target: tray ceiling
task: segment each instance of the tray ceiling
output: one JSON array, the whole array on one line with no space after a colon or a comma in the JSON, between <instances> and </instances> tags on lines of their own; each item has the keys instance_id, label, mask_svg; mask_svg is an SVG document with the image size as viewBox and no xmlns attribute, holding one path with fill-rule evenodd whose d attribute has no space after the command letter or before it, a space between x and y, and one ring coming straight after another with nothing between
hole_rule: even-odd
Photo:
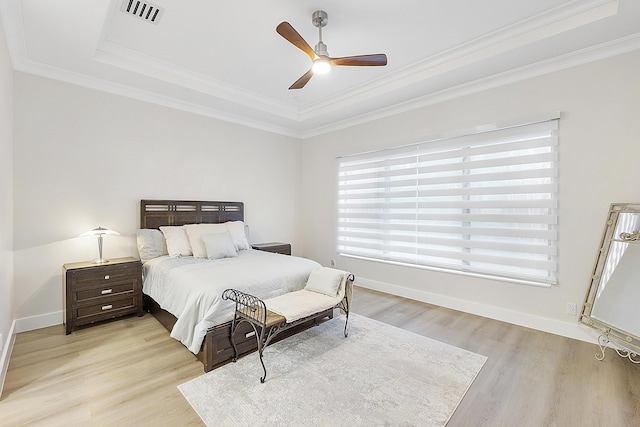
<instances>
[{"instance_id":1,"label":"tray ceiling","mask_svg":"<svg viewBox=\"0 0 640 427\"><path fill-rule=\"evenodd\" d=\"M130 0L61 0L45 2L40 0L0 0L0 6L14 69L140 99L265 130L303 138L424 105L440 100L640 48L640 3L636 0L510 0L475 0L441 1L407 0L400 3L381 0L355 1L320 0L313 2L286 0L230 2L159 0L144 5L155 14L143 19L125 11ZM311 67L310 58L274 32L279 22L288 21L312 47L318 42L318 33L311 21L312 12L325 9L330 19L322 34L331 56L383 53L389 58L387 67L336 67L327 75L314 77L302 90L286 89Z\"/></svg>"}]
</instances>

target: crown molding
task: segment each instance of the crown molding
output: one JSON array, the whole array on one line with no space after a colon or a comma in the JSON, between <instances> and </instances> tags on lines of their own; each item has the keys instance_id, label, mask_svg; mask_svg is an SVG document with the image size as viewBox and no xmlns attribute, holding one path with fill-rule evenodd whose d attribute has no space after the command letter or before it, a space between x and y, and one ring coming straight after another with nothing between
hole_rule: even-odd
<instances>
[{"instance_id":1,"label":"crown molding","mask_svg":"<svg viewBox=\"0 0 640 427\"><path fill-rule=\"evenodd\" d=\"M448 72L547 38L616 14L618 7L618 0L589 0L585 1L576 1L550 10L493 32L464 44L454 47L368 83L355 87L336 96L322 100L301 109L299 118L303 121L361 102L365 102L375 96L392 92L423 80L444 74Z\"/></svg>"},{"instance_id":2,"label":"crown molding","mask_svg":"<svg viewBox=\"0 0 640 427\"><path fill-rule=\"evenodd\" d=\"M263 96L229 85L205 75L164 61L109 41L104 40L99 43L94 59L112 66L159 80L170 84L174 84L192 90L266 113L272 114L290 120L299 120L299 114L298 110L283 103L274 101Z\"/></svg>"},{"instance_id":3,"label":"crown molding","mask_svg":"<svg viewBox=\"0 0 640 427\"><path fill-rule=\"evenodd\" d=\"M368 113L302 132L300 138L305 139L392 116L479 92L570 68L630 52L640 49L640 32L636 34L606 43L581 50L540 62L446 89Z\"/></svg>"},{"instance_id":4,"label":"crown molding","mask_svg":"<svg viewBox=\"0 0 640 427\"><path fill-rule=\"evenodd\" d=\"M384 118L478 92L554 72L595 61L608 58L640 49L640 32L634 35L544 61L447 89L371 112L305 131L279 126L210 108L128 86L64 70L28 60L16 60L13 66L16 70L139 100L252 128L299 139L305 139Z\"/></svg>"},{"instance_id":5,"label":"crown molding","mask_svg":"<svg viewBox=\"0 0 640 427\"><path fill-rule=\"evenodd\" d=\"M138 100L174 109L220 120L268 132L296 138L300 138L300 133L292 129L271 124L265 121L253 120L246 117L207 107L175 98L140 89L130 86L89 76L29 60L22 60L15 66L15 70L84 87L108 93Z\"/></svg>"}]
</instances>

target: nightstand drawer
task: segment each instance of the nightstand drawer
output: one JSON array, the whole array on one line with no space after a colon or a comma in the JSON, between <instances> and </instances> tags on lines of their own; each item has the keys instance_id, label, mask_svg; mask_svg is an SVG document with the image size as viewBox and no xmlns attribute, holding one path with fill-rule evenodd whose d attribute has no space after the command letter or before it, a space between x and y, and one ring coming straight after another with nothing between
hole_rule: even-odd
<instances>
[{"instance_id":1,"label":"nightstand drawer","mask_svg":"<svg viewBox=\"0 0 640 427\"><path fill-rule=\"evenodd\" d=\"M121 316L127 313L135 313L137 310L135 295L132 293L118 298L105 299L96 304L88 305L80 305L75 309L76 321L76 325L81 325L95 322Z\"/></svg>"},{"instance_id":2,"label":"nightstand drawer","mask_svg":"<svg viewBox=\"0 0 640 427\"><path fill-rule=\"evenodd\" d=\"M135 290L134 282L130 281L123 283L100 283L98 287L93 286L89 288L80 290L75 292L75 302L81 302L87 300L125 293L127 292L131 293Z\"/></svg>"},{"instance_id":3,"label":"nightstand drawer","mask_svg":"<svg viewBox=\"0 0 640 427\"><path fill-rule=\"evenodd\" d=\"M126 282L130 282L136 278L136 268L110 268L98 267L82 271L78 271L74 273L72 283L72 290L77 291L81 289L85 289L94 287L109 286L109 284L113 284Z\"/></svg>"}]
</instances>

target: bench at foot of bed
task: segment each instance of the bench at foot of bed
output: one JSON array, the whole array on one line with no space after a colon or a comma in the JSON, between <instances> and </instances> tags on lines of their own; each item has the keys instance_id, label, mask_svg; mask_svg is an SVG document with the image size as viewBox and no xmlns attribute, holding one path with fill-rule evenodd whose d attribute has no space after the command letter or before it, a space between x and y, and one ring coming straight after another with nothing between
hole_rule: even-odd
<instances>
[{"instance_id":1,"label":"bench at foot of bed","mask_svg":"<svg viewBox=\"0 0 640 427\"><path fill-rule=\"evenodd\" d=\"M346 314L344 337L348 336L348 324L349 312L354 276L348 273L337 270L322 268L311 273L307 286L303 290L286 294L273 298L262 300L252 295L233 289L225 289L222 298L236 302L235 313L231 328L231 341L234 352L234 363L242 353L236 340L237 334L243 337L242 341L255 336L260 360L264 374L260 379L263 384L266 378L266 369L263 359L263 350L280 334L304 324L317 319L325 313L331 312L331 318L336 307ZM242 326L251 328L249 332L239 332ZM327 287L323 286L322 281L330 282Z\"/></svg>"},{"instance_id":2,"label":"bench at foot of bed","mask_svg":"<svg viewBox=\"0 0 640 427\"><path fill-rule=\"evenodd\" d=\"M212 327L207 330L202 347L196 358L203 364L204 372L208 372L233 361L234 351L231 339L232 321ZM247 322L238 327L235 338L239 357L253 352L257 350L254 330ZM177 319L170 313L161 309L158 303L145 294L145 309L155 317L159 322L170 333ZM311 327L333 318L335 310L331 309L321 313L316 317L306 322L279 334L272 342L276 342L298 333Z\"/></svg>"},{"instance_id":3,"label":"bench at foot of bed","mask_svg":"<svg viewBox=\"0 0 640 427\"><path fill-rule=\"evenodd\" d=\"M203 363L204 371L207 372L225 365L234 360L234 349L231 341L232 321L208 329L202 351L197 356L199 360ZM234 339L237 349L238 357L242 357L257 350L256 333L250 324L246 322L238 326ZM321 323L334 317L334 311L333 308L320 313L314 318L297 326L282 332L272 340L272 343L282 340Z\"/></svg>"}]
</instances>

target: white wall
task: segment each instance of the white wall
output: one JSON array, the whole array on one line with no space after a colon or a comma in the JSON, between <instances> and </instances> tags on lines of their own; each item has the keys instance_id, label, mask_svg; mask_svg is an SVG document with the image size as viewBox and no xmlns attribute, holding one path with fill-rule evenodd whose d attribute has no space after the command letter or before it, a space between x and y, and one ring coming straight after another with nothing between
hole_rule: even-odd
<instances>
[{"instance_id":1,"label":"white wall","mask_svg":"<svg viewBox=\"0 0 640 427\"><path fill-rule=\"evenodd\" d=\"M294 253L301 254L300 219L300 170L301 145L299 140L277 135L22 73L15 73L15 307L21 330L61 322L62 296L61 268L63 263L87 260L97 257L97 244L95 238L77 238L80 233L100 225L120 232L121 236L106 236L104 244L104 257L137 256L134 233L139 224L139 199L227 200L245 202L245 218L251 229L252 241L283 241L292 243Z\"/></svg>"},{"instance_id":2,"label":"white wall","mask_svg":"<svg viewBox=\"0 0 640 427\"><path fill-rule=\"evenodd\" d=\"M370 123L305 140L303 154L303 211L306 254L327 266L330 259L337 259L338 267L349 270L357 276L360 284L381 290L541 329L579 337L587 334L575 325L577 318L565 314L565 303L583 303L610 202L640 202L640 51L573 68L448 101ZM559 284L550 288L541 288L338 257L335 250L336 220L336 156L415 142L484 124L531 118L558 110L562 112L559 135Z\"/></svg>"},{"instance_id":3,"label":"white wall","mask_svg":"<svg viewBox=\"0 0 640 427\"><path fill-rule=\"evenodd\" d=\"M20 319L23 329L61 322L62 301L61 264L96 257L96 240L76 238L82 232L99 225L120 231L122 236L105 238L105 257L136 255L133 233L138 225L138 203L141 198L176 198L244 201L253 242L276 240L292 242L296 254L313 258L327 266L331 258L358 276L360 284L406 296L570 336L576 334L576 318L564 314L565 302L583 302L610 202L640 201L638 157L640 150L640 51L478 93L303 141L280 136L84 88L21 73L15 73L14 250L14 317ZM482 124L523 119L558 110L563 112L560 129L559 285L546 289L337 257L335 253L336 156L413 142ZM1 228L10 229L9 221L3 218Z\"/></svg>"},{"instance_id":4,"label":"white wall","mask_svg":"<svg viewBox=\"0 0 640 427\"><path fill-rule=\"evenodd\" d=\"M0 158L0 336L0 394L4 381L4 377L8 363L7 353L10 348L10 341L12 337L13 307L12 287L13 283L13 72L7 47L3 26L0 18Z\"/></svg>"}]
</instances>

